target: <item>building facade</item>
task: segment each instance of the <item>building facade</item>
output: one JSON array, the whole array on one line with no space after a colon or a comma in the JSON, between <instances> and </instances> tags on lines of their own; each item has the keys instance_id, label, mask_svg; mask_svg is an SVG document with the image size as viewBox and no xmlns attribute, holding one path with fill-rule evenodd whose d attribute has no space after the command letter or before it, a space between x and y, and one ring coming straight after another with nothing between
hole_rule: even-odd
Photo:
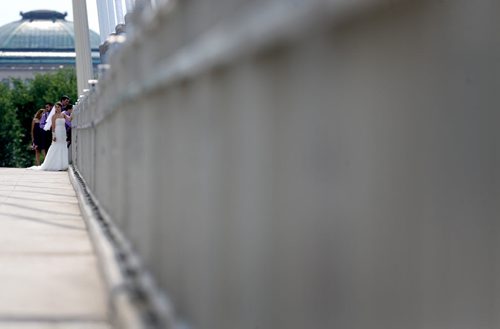
<instances>
[{"instance_id":1,"label":"building facade","mask_svg":"<svg viewBox=\"0 0 500 329\"><path fill-rule=\"evenodd\" d=\"M18 21L9 23L0 27L0 80L6 83L9 78L31 79L37 73L46 73L66 67L75 67L75 35L73 22L65 20L67 14L49 10L36 10L24 13L20 13L22 18ZM92 53L92 64L95 69L100 62L99 53L99 35L89 29L89 35Z\"/></svg>"}]
</instances>

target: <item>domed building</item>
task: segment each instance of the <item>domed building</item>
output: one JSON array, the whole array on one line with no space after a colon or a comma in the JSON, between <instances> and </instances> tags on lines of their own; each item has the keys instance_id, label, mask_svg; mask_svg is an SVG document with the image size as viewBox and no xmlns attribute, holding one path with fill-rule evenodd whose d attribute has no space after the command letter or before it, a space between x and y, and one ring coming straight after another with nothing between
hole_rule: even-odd
<instances>
[{"instance_id":1,"label":"domed building","mask_svg":"<svg viewBox=\"0 0 500 329\"><path fill-rule=\"evenodd\" d=\"M6 82L8 78L12 77L24 79L32 79L35 73L44 73L75 65L75 36L73 22L65 20L67 14L49 10L37 10L21 13L22 19L0 27L0 80ZM98 34L90 30L89 34L92 53L92 59L94 70L99 63L99 47L100 39Z\"/></svg>"}]
</instances>

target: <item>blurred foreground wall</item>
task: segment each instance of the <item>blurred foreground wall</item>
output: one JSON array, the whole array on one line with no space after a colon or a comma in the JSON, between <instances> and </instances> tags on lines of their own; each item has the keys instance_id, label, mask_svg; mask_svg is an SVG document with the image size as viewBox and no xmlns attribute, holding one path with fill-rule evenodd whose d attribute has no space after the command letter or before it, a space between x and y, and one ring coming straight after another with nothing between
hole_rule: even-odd
<instances>
[{"instance_id":1,"label":"blurred foreground wall","mask_svg":"<svg viewBox=\"0 0 500 329\"><path fill-rule=\"evenodd\" d=\"M133 244L162 289L175 304L176 317L195 328L228 329L264 328L471 329L500 328L500 210L499 206L500 88L500 2L496 0L373 1L311 0L196 0L172 2L134 12L126 43L110 57L111 66L94 91L80 101L73 139L73 161L106 211Z\"/></svg>"}]
</instances>

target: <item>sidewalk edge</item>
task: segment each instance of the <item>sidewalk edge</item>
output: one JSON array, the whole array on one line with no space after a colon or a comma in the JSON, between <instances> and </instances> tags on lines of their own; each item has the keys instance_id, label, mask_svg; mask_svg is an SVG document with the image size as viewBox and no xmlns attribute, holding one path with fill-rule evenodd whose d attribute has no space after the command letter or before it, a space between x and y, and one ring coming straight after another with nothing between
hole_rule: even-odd
<instances>
[{"instance_id":1,"label":"sidewalk edge","mask_svg":"<svg viewBox=\"0 0 500 329\"><path fill-rule=\"evenodd\" d=\"M71 183L75 189L80 208L90 236L98 261L98 266L102 276L108 293L109 311L109 320L114 327L122 329L134 328L172 328L173 319L170 304L167 299L159 294L150 275L141 267L139 259L132 251L130 245L119 231L113 224L92 193L87 187L86 182L74 166L70 165L68 172Z\"/></svg>"}]
</instances>

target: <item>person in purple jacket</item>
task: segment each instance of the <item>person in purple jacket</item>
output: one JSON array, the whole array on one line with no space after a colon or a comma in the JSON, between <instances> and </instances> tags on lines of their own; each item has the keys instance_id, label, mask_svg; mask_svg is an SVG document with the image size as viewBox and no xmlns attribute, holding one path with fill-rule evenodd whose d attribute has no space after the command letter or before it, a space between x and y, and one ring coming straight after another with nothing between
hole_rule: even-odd
<instances>
[{"instance_id":1,"label":"person in purple jacket","mask_svg":"<svg viewBox=\"0 0 500 329\"><path fill-rule=\"evenodd\" d=\"M49 102L48 101L45 105L43 114L42 115L39 122L39 126L43 132L44 143L43 144L43 153L41 148L38 150L42 152L42 153L45 157L45 152L47 151L51 144L52 140L52 135L51 131L45 131L44 128L47 121L47 119L51 110L53 106L53 104Z\"/></svg>"}]
</instances>

